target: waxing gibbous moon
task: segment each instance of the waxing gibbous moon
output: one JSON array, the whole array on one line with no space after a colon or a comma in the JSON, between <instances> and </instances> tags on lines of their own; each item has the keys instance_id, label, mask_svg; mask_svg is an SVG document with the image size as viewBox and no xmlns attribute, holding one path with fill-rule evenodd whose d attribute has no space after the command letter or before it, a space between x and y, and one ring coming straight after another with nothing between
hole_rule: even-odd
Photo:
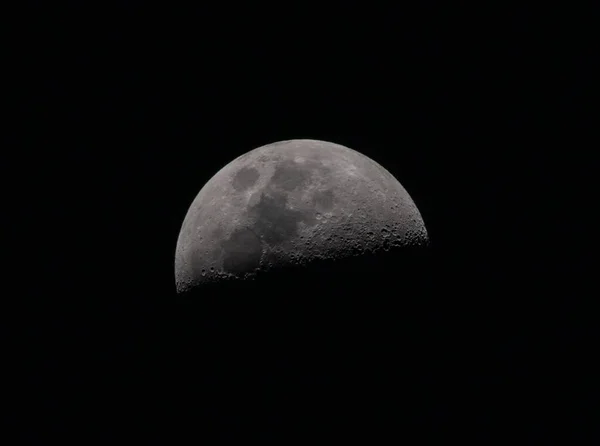
<instances>
[{"instance_id":1,"label":"waxing gibbous moon","mask_svg":"<svg viewBox=\"0 0 600 446\"><path fill-rule=\"evenodd\" d=\"M359 152L338 144L318 140L298 139L273 143L255 149L233 160L214 175L200 191L190 206L182 225L177 242L175 258L175 273L177 292L185 292L205 283L252 278L257 274L289 265L308 264L327 259L336 259L427 244L428 236L423 220L415 204L405 189L385 168Z\"/></svg>"}]
</instances>

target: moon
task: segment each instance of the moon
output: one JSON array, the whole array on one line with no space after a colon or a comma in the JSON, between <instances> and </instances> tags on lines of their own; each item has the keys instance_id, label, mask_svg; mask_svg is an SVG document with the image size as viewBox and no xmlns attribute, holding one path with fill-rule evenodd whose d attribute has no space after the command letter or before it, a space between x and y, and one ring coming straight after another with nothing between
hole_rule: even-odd
<instances>
[{"instance_id":1,"label":"moon","mask_svg":"<svg viewBox=\"0 0 600 446\"><path fill-rule=\"evenodd\" d=\"M265 145L239 156L216 173L202 188L189 207L178 237L175 256L175 278L177 293L184 293L204 284L232 280L246 280L276 268L310 264L329 259L340 259L428 244L428 234L419 210L403 186L381 165L357 151L335 143L308 139L294 139Z\"/></svg>"}]
</instances>

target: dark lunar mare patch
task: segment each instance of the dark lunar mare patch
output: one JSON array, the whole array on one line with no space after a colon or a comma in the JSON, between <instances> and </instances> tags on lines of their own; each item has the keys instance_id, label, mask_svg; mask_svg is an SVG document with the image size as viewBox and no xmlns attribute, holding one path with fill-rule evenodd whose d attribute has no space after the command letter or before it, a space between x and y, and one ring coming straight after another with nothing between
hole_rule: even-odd
<instances>
[{"instance_id":1,"label":"dark lunar mare patch","mask_svg":"<svg viewBox=\"0 0 600 446\"><path fill-rule=\"evenodd\" d=\"M271 179L271 184L287 191L290 191L301 187L307 184L310 179L311 173L311 168L302 167L294 162L285 160L278 164Z\"/></svg>"},{"instance_id":2,"label":"dark lunar mare patch","mask_svg":"<svg viewBox=\"0 0 600 446\"><path fill-rule=\"evenodd\" d=\"M237 191L243 191L249 188L255 184L258 179L260 175L256 169L249 167L242 167L234 176L232 182L233 187Z\"/></svg>"},{"instance_id":3,"label":"dark lunar mare patch","mask_svg":"<svg viewBox=\"0 0 600 446\"><path fill-rule=\"evenodd\" d=\"M229 273L238 274L250 272L259 267L261 258L262 250L261 242L251 229L246 228L242 228L233 232L229 238L223 243L222 248L224 250L223 263L224 270Z\"/></svg>"},{"instance_id":4,"label":"dark lunar mare patch","mask_svg":"<svg viewBox=\"0 0 600 446\"><path fill-rule=\"evenodd\" d=\"M257 235L261 236L265 242L272 245L281 244L297 235L299 223L315 224L315 220L312 212L304 212L287 208L287 195L273 192L269 195L263 193L258 203L250 209L250 213L255 221L253 228Z\"/></svg>"},{"instance_id":5,"label":"dark lunar mare patch","mask_svg":"<svg viewBox=\"0 0 600 446\"><path fill-rule=\"evenodd\" d=\"M333 208L334 200L334 195L332 189L327 189L329 190L318 191L314 194L313 199L315 206L319 209L324 211L328 211Z\"/></svg>"},{"instance_id":6,"label":"dark lunar mare patch","mask_svg":"<svg viewBox=\"0 0 600 446\"><path fill-rule=\"evenodd\" d=\"M222 239L224 235L224 231L222 227L221 226L217 226L217 228L212 231L211 232L211 237L214 239L218 240Z\"/></svg>"}]
</instances>

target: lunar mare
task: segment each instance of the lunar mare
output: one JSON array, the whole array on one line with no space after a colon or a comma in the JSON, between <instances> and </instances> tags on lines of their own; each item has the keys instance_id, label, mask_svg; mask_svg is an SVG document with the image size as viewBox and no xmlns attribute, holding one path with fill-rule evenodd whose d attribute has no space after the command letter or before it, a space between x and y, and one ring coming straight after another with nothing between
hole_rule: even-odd
<instances>
[{"instance_id":1,"label":"lunar mare","mask_svg":"<svg viewBox=\"0 0 600 446\"><path fill-rule=\"evenodd\" d=\"M244 279L271 268L312 262L328 258L342 258L365 253L427 244L428 236L422 217L408 193L390 173L376 162L356 151L341 145L323 141L303 139L277 142L257 148L233 160L214 175L200 191L190 206L179 233L175 256L175 277L178 292L184 292L200 284L228 279Z\"/></svg>"}]
</instances>

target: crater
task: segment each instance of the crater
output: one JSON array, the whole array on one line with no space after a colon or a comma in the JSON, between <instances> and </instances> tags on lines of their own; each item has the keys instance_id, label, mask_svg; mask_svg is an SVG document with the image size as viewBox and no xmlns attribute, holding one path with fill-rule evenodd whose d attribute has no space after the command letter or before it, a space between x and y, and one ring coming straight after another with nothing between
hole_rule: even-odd
<instances>
[{"instance_id":1,"label":"crater","mask_svg":"<svg viewBox=\"0 0 600 446\"><path fill-rule=\"evenodd\" d=\"M235 174L232 181L232 185L235 190L239 192L244 191L253 186L257 181L260 176L259 172L254 168L248 167L244 167L239 170Z\"/></svg>"},{"instance_id":2,"label":"crater","mask_svg":"<svg viewBox=\"0 0 600 446\"><path fill-rule=\"evenodd\" d=\"M195 275L202 271L206 270L207 266L215 257L209 257L201 246L194 245L190 247L189 257L188 257L191 268Z\"/></svg>"}]
</instances>

